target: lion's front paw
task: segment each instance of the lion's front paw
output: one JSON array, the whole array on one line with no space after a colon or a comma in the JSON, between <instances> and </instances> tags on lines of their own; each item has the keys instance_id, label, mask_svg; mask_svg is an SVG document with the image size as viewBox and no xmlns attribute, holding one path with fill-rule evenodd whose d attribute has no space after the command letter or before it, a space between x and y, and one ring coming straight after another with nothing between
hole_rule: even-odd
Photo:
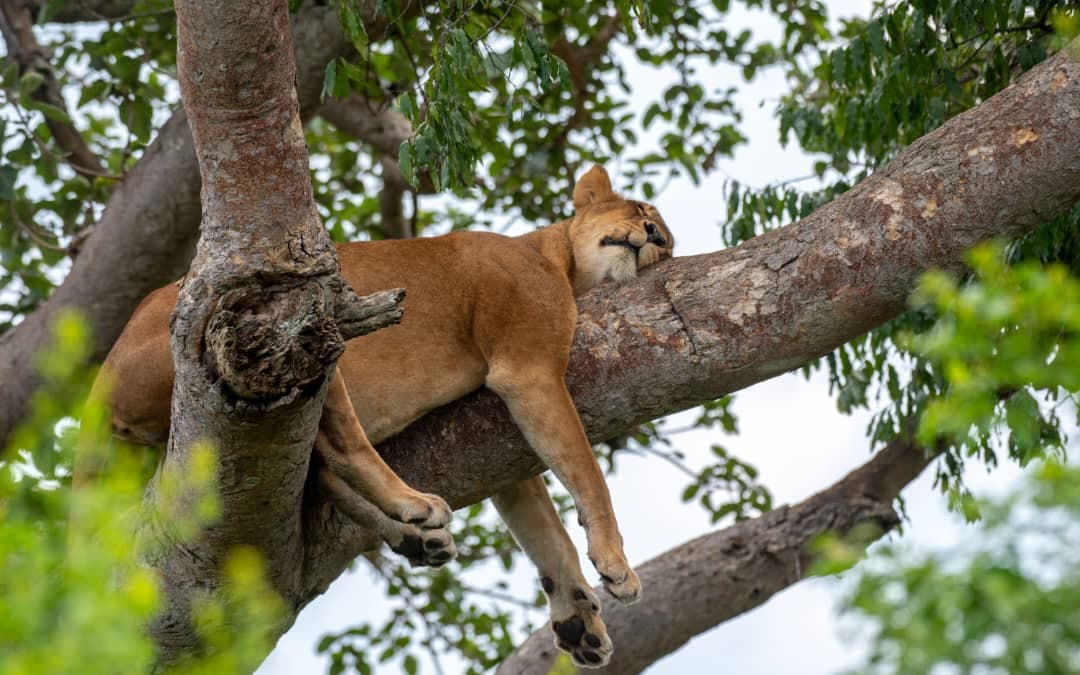
<instances>
[{"instance_id":1,"label":"lion's front paw","mask_svg":"<svg viewBox=\"0 0 1080 675\"><path fill-rule=\"evenodd\" d=\"M555 643L558 648L569 653L575 664L587 668L600 668L609 662L613 648L605 626L599 615L599 601L589 588L574 589L569 616L560 620L553 617L552 628L556 636ZM553 603L552 615L557 613L556 603Z\"/></svg>"},{"instance_id":2,"label":"lion's front paw","mask_svg":"<svg viewBox=\"0 0 1080 675\"><path fill-rule=\"evenodd\" d=\"M445 528L450 521L452 511L445 501L437 495L422 493L414 491L412 495L402 500L396 509L387 514L400 522L415 525L422 529L438 529Z\"/></svg>"},{"instance_id":3,"label":"lion's front paw","mask_svg":"<svg viewBox=\"0 0 1080 675\"><path fill-rule=\"evenodd\" d=\"M422 529L413 525L402 525L401 537L395 545L392 541L387 541L392 551L407 558L411 566L427 566L437 568L443 566L457 556L457 549L451 536L445 528L429 529Z\"/></svg>"}]
</instances>

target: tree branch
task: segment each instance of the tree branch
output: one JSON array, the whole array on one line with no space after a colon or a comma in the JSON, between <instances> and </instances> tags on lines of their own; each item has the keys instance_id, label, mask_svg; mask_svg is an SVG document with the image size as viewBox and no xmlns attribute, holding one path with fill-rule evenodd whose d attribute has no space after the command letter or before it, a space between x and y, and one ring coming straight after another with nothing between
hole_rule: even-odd
<instances>
[{"instance_id":1,"label":"tree branch","mask_svg":"<svg viewBox=\"0 0 1080 675\"><path fill-rule=\"evenodd\" d=\"M320 115L341 131L370 146L378 153L397 158L400 144L413 136L412 124L402 114L387 106L374 103L354 91L347 98L327 100L320 110Z\"/></svg>"},{"instance_id":2,"label":"tree branch","mask_svg":"<svg viewBox=\"0 0 1080 675\"><path fill-rule=\"evenodd\" d=\"M354 92L347 98L327 101L320 112L323 118L340 130L358 140L371 146L377 155L382 169L383 187L379 194L380 212L385 235L389 238L409 238L415 235L413 223L404 218L402 201L407 191L414 194L432 194L436 192L430 175L425 171L418 172L417 177L420 186L414 187L406 181L397 160L400 144L413 136L411 124L403 115L389 107L375 104Z\"/></svg>"},{"instance_id":3,"label":"tree branch","mask_svg":"<svg viewBox=\"0 0 1080 675\"><path fill-rule=\"evenodd\" d=\"M401 171L397 160L387 155L381 155L379 159L382 170L383 187L379 194L379 200L382 228L386 237L392 239L411 238L415 236L415 230L412 223L404 217L403 198L410 187Z\"/></svg>"},{"instance_id":4,"label":"tree branch","mask_svg":"<svg viewBox=\"0 0 1080 675\"><path fill-rule=\"evenodd\" d=\"M818 537L829 532L849 539L852 544L865 547L901 522L891 505L902 487L913 481L933 459L908 439L897 439L875 454L872 459L827 489L794 506L782 506L762 516L693 539L637 567L645 592L640 603L627 607L604 597L602 614L616 648L611 663L596 673L640 673L649 665L680 648L693 637L762 604L778 592L805 578L819 556L812 546ZM498 668L497 675L545 675L551 671L557 654L549 628L544 626L518 647Z\"/></svg>"},{"instance_id":5,"label":"tree branch","mask_svg":"<svg viewBox=\"0 0 1080 675\"><path fill-rule=\"evenodd\" d=\"M721 252L667 261L627 285L599 288L580 300L578 329L567 380L591 440L605 440L635 425L719 397L800 366L901 313L920 274L933 267L958 269L968 248L989 238L1018 236L1071 207L1080 197L1080 66L1063 52L1037 67L1012 86L911 145L885 168L801 221ZM430 414L379 447L389 463L412 487L444 496L455 507L476 501L543 469L496 396L485 389ZM373 538L328 508L325 517L312 515L308 531L308 590L320 593Z\"/></svg>"}]
</instances>

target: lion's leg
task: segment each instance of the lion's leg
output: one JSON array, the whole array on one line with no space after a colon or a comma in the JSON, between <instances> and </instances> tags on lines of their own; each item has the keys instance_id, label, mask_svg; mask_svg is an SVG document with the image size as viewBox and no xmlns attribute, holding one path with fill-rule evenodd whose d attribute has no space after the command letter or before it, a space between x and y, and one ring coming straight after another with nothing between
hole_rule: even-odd
<instances>
[{"instance_id":1,"label":"lion's leg","mask_svg":"<svg viewBox=\"0 0 1080 675\"><path fill-rule=\"evenodd\" d=\"M329 470L392 519L424 528L443 528L449 523L451 509L441 497L416 491L408 486L388 467L369 442L357 418L342 378L336 371L331 380L315 445L317 451Z\"/></svg>"},{"instance_id":2,"label":"lion's leg","mask_svg":"<svg viewBox=\"0 0 1080 675\"><path fill-rule=\"evenodd\" d=\"M393 520L385 515L381 510L351 489L340 477L324 465L319 467L317 475L320 486L326 491L335 507L360 526L376 533L394 552L407 558L411 565L439 567L456 557L457 551L449 532L444 528L422 529L414 525Z\"/></svg>"},{"instance_id":3,"label":"lion's leg","mask_svg":"<svg viewBox=\"0 0 1080 675\"><path fill-rule=\"evenodd\" d=\"M537 454L556 475L573 497L581 525L585 527L588 539L588 555L599 573L606 590L622 602L628 603L636 601L640 592L639 580L625 558L622 538L618 528L606 483L562 378L542 369L514 369L500 364L492 367L487 379L487 386L495 391L506 403L515 421Z\"/></svg>"},{"instance_id":4,"label":"lion's leg","mask_svg":"<svg viewBox=\"0 0 1080 675\"><path fill-rule=\"evenodd\" d=\"M491 500L519 544L536 567L541 578L541 584L548 597L556 646L570 653L575 663L585 667L601 667L608 662L613 648L600 614L600 603L582 574L577 553L551 501L541 477L536 476L514 484L495 495Z\"/></svg>"}]
</instances>

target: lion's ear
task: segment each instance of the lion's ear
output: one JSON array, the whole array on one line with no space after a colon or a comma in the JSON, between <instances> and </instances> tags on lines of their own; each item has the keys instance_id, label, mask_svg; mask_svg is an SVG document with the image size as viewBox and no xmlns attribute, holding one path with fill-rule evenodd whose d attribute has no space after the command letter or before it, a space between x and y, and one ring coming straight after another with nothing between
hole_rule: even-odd
<instances>
[{"instance_id":1,"label":"lion's ear","mask_svg":"<svg viewBox=\"0 0 1080 675\"><path fill-rule=\"evenodd\" d=\"M617 195L613 192L609 175L601 165L594 165L590 170L580 177L575 186L573 196L573 202L576 210L580 210L592 203L616 199Z\"/></svg>"}]
</instances>

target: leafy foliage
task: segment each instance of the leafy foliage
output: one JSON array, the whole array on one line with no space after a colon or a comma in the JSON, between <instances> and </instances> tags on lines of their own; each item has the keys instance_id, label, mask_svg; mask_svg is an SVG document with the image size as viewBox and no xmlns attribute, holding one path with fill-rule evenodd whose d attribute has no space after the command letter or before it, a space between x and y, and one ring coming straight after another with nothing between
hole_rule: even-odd
<instances>
[{"instance_id":1,"label":"leafy foliage","mask_svg":"<svg viewBox=\"0 0 1080 675\"><path fill-rule=\"evenodd\" d=\"M101 399L94 397L81 404L93 374L80 364L86 348L86 325L72 314L58 321L55 342L43 355L41 364L45 385L34 401L34 414L21 429L12 447L30 448L0 456L0 599L0 674L39 672L92 673L120 663L125 671L149 671L156 660L154 647L145 629L162 601L156 577L139 559L152 552L152 542L143 536L137 547L132 537L146 516L141 507L145 478L144 451L109 447L111 434ZM253 550L235 550L223 569L224 591L220 597L202 599L194 609L196 627L205 643L205 654L168 668L168 672L197 674L248 672L263 659L276 634L273 630L283 614L280 600L263 578L262 562ZM217 517L216 464L211 448L193 451L189 475L161 477L158 519L169 523L173 532L190 537ZM73 492L69 486L71 459L76 451L92 456L108 452L116 457L102 478Z\"/></svg>"},{"instance_id":2,"label":"leafy foliage","mask_svg":"<svg viewBox=\"0 0 1080 675\"><path fill-rule=\"evenodd\" d=\"M898 150L960 112L984 100L1056 50L1079 31L1078 14L1070 3L1054 1L982 3L936 1L877 4L871 18L843 21L837 36L845 41L840 47L821 46L809 62L805 56L787 60L786 72L793 89L779 107L781 138L795 139L804 150L823 155L814 170L823 187L805 192L786 185L755 190L733 183L728 186L729 222L724 231L733 244L809 211L843 191L889 160ZM909 312L836 350L804 372L825 368L840 411L866 408L876 411L868 430L872 442L885 443L896 437L908 420L920 417L928 401L946 392L952 383L930 357L914 348L911 337L935 327L940 307L931 303L915 303ZM1011 246L1009 259L1013 262L1030 259L1076 266L1074 241L1080 231L1080 210L1074 209ZM984 433L968 437L954 436L934 441L949 451L938 481L958 506L963 490L959 477L964 457L976 454L987 462L995 461L991 435ZM1018 394L1005 405L1018 406L1025 395Z\"/></svg>"},{"instance_id":3,"label":"leafy foliage","mask_svg":"<svg viewBox=\"0 0 1080 675\"><path fill-rule=\"evenodd\" d=\"M0 334L43 301L68 268L71 256L99 218L114 187L146 149L156 128L179 99L175 89L175 20L170 3L160 0L139 0L130 19L106 24L95 30L54 24L43 32L43 46L50 51L60 89L70 93L67 111L37 100L32 95L42 83L42 76L32 70L21 75L12 57L0 58L0 245ZM75 123L83 129L88 146L101 161L103 170L87 177L73 172L47 124L47 120ZM49 19L47 11L38 20Z\"/></svg>"},{"instance_id":4,"label":"leafy foliage","mask_svg":"<svg viewBox=\"0 0 1080 675\"><path fill-rule=\"evenodd\" d=\"M931 672L1061 674L1076 672L1080 665L1079 560L1080 542L1080 469L1049 462L1034 473L1014 495L980 505L984 516L977 535L964 539L953 552L938 556L919 555L896 544L875 552L873 564L864 566L846 602L850 613L873 620L869 638L870 650L865 664L854 672L873 674Z\"/></svg>"}]
</instances>

